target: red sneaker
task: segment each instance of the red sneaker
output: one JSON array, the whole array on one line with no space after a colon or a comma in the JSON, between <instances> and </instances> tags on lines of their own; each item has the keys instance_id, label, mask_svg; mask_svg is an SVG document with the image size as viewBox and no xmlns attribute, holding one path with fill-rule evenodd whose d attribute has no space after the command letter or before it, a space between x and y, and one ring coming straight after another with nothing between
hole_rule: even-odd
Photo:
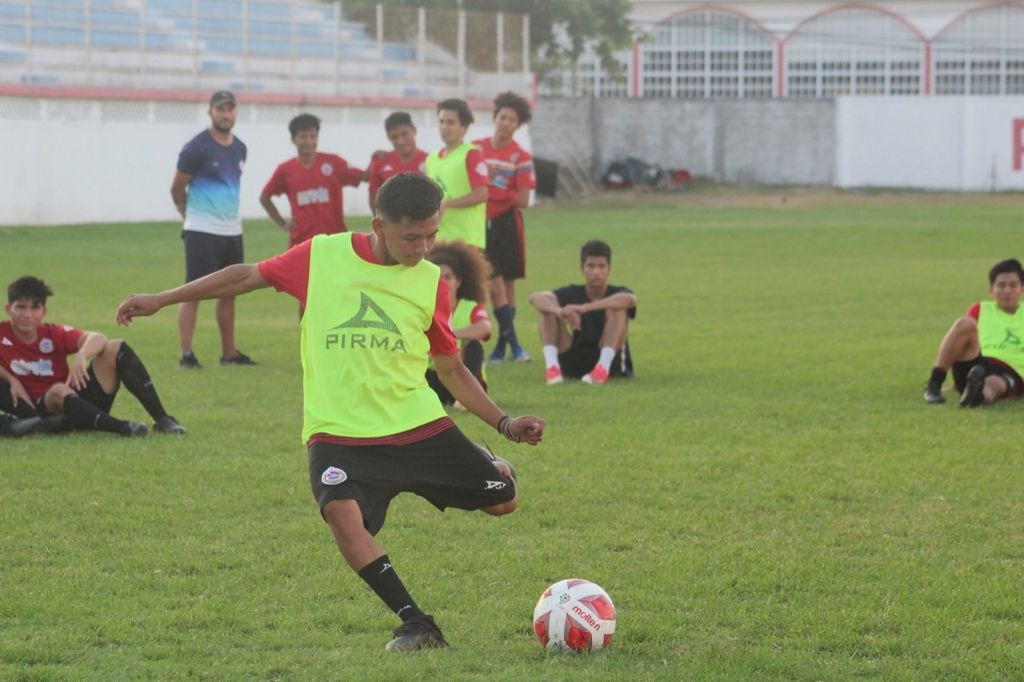
<instances>
[{"instance_id":1,"label":"red sneaker","mask_svg":"<svg viewBox=\"0 0 1024 682\"><path fill-rule=\"evenodd\" d=\"M546 368L546 381L547 385L563 384L563 376L560 367L553 365Z\"/></svg>"},{"instance_id":2,"label":"red sneaker","mask_svg":"<svg viewBox=\"0 0 1024 682\"><path fill-rule=\"evenodd\" d=\"M595 366L589 374L583 376L581 380L584 383L594 385L600 385L605 383L608 379L608 371L600 364Z\"/></svg>"}]
</instances>

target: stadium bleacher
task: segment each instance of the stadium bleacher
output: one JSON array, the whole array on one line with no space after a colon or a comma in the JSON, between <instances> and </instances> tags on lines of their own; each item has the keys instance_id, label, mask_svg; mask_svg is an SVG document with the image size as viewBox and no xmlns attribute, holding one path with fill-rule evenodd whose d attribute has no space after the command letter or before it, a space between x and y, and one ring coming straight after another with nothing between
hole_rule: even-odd
<instances>
[{"instance_id":1,"label":"stadium bleacher","mask_svg":"<svg viewBox=\"0 0 1024 682\"><path fill-rule=\"evenodd\" d=\"M150 89L233 87L241 90L322 95L397 96L433 96L435 89L467 80L454 55L435 41L377 41L377 28L344 17L340 6L308 0L194 0L0 0L0 82L75 87L139 87Z\"/></svg>"}]
</instances>

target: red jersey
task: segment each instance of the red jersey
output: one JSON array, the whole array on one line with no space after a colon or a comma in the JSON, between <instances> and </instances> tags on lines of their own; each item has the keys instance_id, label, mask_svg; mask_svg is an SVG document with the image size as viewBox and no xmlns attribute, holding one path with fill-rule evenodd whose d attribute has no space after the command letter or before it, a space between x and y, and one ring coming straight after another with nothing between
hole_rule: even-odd
<instances>
[{"instance_id":1,"label":"red jersey","mask_svg":"<svg viewBox=\"0 0 1024 682\"><path fill-rule=\"evenodd\" d=\"M305 168L297 157L280 164L261 192L268 196L287 194L294 226L289 235L289 245L298 244L318 234L331 234L348 231L344 221L343 197L342 190L344 186L358 187L364 173L362 169L351 167L342 157L332 154L317 152L310 168Z\"/></svg>"},{"instance_id":2,"label":"red jersey","mask_svg":"<svg viewBox=\"0 0 1024 682\"><path fill-rule=\"evenodd\" d=\"M377 192L386 180L395 175L405 172L415 172L421 174L425 174L425 161L428 154L418 148L413 158L408 162L403 162L397 153L393 150L382 158L371 160L368 175L369 193L371 197L375 197Z\"/></svg>"},{"instance_id":3,"label":"red jersey","mask_svg":"<svg viewBox=\"0 0 1024 682\"><path fill-rule=\"evenodd\" d=\"M507 145L499 149L493 148L491 138L485 138L474 142L481 150L488 167L489 178L487 212L487 218L492 219L507 212L516 206L518 191L525 189L535 189L536 183L532 155L513 140Z\"/></svg>"},{"instance_id":4,"label":"red jersey","mask_svg":"<svg viewBox=\"0 0 1024 682\"><path fill-rule=\"evenodd\" d=\"M63 325L43 324L38 328L36 341L26 344L15 335L10 321L0 322L0 364L20 381L34 403L54 384L67 382L69 374L67 356L76 353L84 331Z\"/></svg>"}]
</instances>

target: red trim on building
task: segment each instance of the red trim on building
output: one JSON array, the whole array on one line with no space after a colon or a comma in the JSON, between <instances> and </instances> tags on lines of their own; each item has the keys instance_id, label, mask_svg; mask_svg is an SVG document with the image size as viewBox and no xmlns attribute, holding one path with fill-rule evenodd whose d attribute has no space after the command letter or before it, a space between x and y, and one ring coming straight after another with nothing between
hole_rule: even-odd
<instances>
[{"instance_id":1,"label":"red trim on building","mask_svg":"<svg viewBox=\"0 0 1024 682\"><path fill-rule=\"evenodd\" d=\"M78 99L189 102L206 103L212 91L139 89L114 88L38 86L0 83L0 96L57 99ZM294 94L257 93L242 91L234 91L240 104L281 104L307 106L377 106L387 108L432 108L437 104L437 99L407 98L310 96ZM470 108L489 111L493 106L493 101L484 99L467 99ZM535 91L532 98L536 101Z\"/></svg>"}]
</instances>

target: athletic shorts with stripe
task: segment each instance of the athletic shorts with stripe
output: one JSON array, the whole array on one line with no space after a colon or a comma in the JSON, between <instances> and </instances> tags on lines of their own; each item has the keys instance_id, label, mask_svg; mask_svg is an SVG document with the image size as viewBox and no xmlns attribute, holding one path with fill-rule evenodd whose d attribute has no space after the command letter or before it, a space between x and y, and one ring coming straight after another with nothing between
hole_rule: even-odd
<instances>
[{"instance_id":1,"label":"athletic shorts with stripe","mask_svg":"<svg viewBox=\"0 0 1024 682\"><path fill-rule=\"evenodd\" d=\"M501 276L507 281L525 278L525 233L521 210L514 208L486 222L487 223L486 244L485 253L492 267L491 277Z\"/></svg>"},{"instance_id":2,"label":"athletic shorts with stripe","mask_svg":"<svg viewBox=\"0 0 1024 682\"><path fill-rule=\"evenodd\" d=\"M328 502L338 499L354 499L360 504L365 528L374 535L383 527L388 507L392 499L400 493L409 492L419 495L442 511L448 507L470 510L482 509L512 501L516 495L515 487L495 466L482 448L471 441L456 428L450 428L437 435L416 443L405 445L344 445L326 442L314 442L309 447L309 476L313 495L322 510Z\"/></svg>"}]
</instances>

